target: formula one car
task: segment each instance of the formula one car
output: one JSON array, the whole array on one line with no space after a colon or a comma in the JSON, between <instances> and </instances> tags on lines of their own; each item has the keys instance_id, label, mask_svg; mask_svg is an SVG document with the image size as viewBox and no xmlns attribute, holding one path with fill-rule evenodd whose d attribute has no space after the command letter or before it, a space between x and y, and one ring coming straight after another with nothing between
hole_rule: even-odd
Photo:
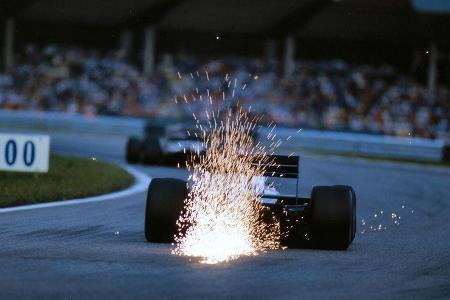
<instances>
[{"instance_id":1,"label":"formula one car","mask_svg":"<svg viewBox=\"0 0 450 300\"><path fill-rule=\"evenodd\" d=\"M262 186L261 202L269 211L274 212L280 223L282 232L288 232L279 239L285 245L292 247L308 247L346 250L355 237L356 227L356 196L352 187L343 185L323 186L315 186L312 190L310 198L298 197L299 156L281 156L273 155L273 160L276 165L267 166L264 176L271 177L291 178L296 179L296 195L282 195L266 184L266 180L259 181ZM186 181L172 178L154 178L149 185L145 217L145 238L150 242L168 243L173 242L177 227L176 222L183 209L184 200L188 194Z\"/></svg>"},{"instance_id":2,"label":"formula one car","mask_svg":"<svg viewBox=\"0 0 450 300\"><path fill-rule=\"evenodd\" d=\"M126 144L126 161L129 163L139 163L163 165L177 165L184 166L187 159L194 153L201 155L205 151L202 139L202 133L194 126L186 126L182 124L174 124L165 126L148 123L145 127L144 132L144 138L134 136L129 138ZM257 132L256 130L251 133L253 140L257 141Z\"/></svg>"},{"instance_id":3,"label":"formula one car","mask_svg":"<svg viewBox=\"0 0 450 300\"><path fill-rule=\"evenodd\" d=\"M202 153L204 150L200 134L196 132L195 128L187 127L178 124L165 126L160 126L151 124L147 124L144 129L145 133L143 138L137 137L130 137L127 142L126 147L126 161L129 163L138 163L172 165L179 163L183 165L187 158L193 153Z\"/></svg>"}]
</instances>

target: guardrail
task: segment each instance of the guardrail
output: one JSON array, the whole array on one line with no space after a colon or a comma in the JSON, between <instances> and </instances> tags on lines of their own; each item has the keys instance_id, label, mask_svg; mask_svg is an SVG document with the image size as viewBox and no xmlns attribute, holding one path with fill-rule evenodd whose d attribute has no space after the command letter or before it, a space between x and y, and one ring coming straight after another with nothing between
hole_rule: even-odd
<instances>
[{"instance_id":1,"label":"guardrail","mask_svg":"<svg viewBox=\"0 0 450 300\"><path fill-rule=\"evenodd\" d=\"M290 148L307 149L352 154L366 155L389 158L397 158L430 161L445 161L444 154L445 142L441 140L433 140L418 138L413 138L393 137L354 133L332 132L313 130L302 130L299 134L297 130L286 128L279 128L276 133L278 137L283 139L283 146ZM267 135L270 130L262 128L261 133ZM289 136L293 137L287 140Z\"/></svg>"},{"instance_id":2,"label":"guardrail","mask_svg":"<svg viewBox=\"0 0 450 300\"><path fill-rule=\"evenodd\" d=\"M10 111L0 110L0 127L5 128L31 129L46 130L59 130L74 131L84 133L115 134L119 135L140 134L146 121L142 119L124 117L100 116L91 117L79 114L69 114L57 112L44 112Z\"/></svg>"},{"instance_id":3,"label":"guardrail","mask_svg":"<svg viewBox=\"0 0 450 300\"><path fill-rule=\"evenodd\" d=\"M389 158L397 158L427 161L450 161L450 148L443 140L431 140L419 138L404 138L351 133L310 130L303 130L298 133L296 129L284 128L276 128L277 137L284 139L283 145L288 148L295 149L307 149L350 154L367 155ZM77 114L69 114L54 112L26 112L4 111L0 110L0 128L51 130L67 130L84 133L131 135L141 134L146 121L142 119L104 116L88 117ZM261 136L267 135L269 130L263 127L260 131ZM289 136L293 137L287 140Z\"/></svg>"}]
</instances>

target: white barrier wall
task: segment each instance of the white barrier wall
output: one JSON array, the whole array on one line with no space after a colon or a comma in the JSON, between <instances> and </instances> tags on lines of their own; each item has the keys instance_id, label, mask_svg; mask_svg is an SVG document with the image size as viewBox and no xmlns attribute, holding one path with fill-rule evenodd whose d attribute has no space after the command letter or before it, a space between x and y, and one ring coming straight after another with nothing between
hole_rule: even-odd
<instances>
[{"instance_id":1,"label":"white barrier wall","mask_svg":"<svg viewBox=\"0 0 450 300\"><path fill-rule=\"evenodd\" d=\"M396 158L411 159L431 161L442 161L442 152L445 145L444 141L440 140L432 140L417 138L412 138L394 137L363 134L309 130L303 130L297 133L297 130L285 128L279 128L276 133L279 138L284 139L283 144L290 148L308 149L353 154L370 155L389 158ZM262 136L268 134L269 129L263 129L259 132ZM290 136L289 140L285 140Z\"/></svg>"},{"instance_id":2,"label":"white barrier wall","mask_svg":"<svg viewBox=\"0 0 450 300\"><path fill-rule=\"evenodd\" d=\"M282 143L286 146L295 149L308 149L352 154L369 155L391 158L402 158L431 161L442 161L445 142L441 140L432 140L417 138L403 138L351 133L310 130L302 130L299 134L296 129L284 128L276 128L276 134L285 140L289 136L293 137ZM0 111L0 128L14 128L48 130L68 130L78 132L84 132L106 134L135 135L141 134L145 124L145 120L132 118L100 116L96 117L87 117L80 115L71 115L59 113L18 112ZM267 135L268 130L264 128L259 131L261 136Z\"/></svg>"}]
</instances>

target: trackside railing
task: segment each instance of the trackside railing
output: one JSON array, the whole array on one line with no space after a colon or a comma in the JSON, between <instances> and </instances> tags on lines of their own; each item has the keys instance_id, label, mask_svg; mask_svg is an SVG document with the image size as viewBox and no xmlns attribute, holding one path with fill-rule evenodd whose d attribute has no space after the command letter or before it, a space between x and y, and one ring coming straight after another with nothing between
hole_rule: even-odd
<instances>
[{"instance_id":1,"label":"trackside railing","mask_svg":"<svg viewBox=\"0 0 450 300\"><path fill-rule=\"evenodd\" d=\"M441 140L433 140L418 138L407 138L380 136L367 134L336 132L313 130L303 130L298 133L296 129L277 127L277 136L283 140L284 147L297 151L302 150L314 150L348 154L367 155L389 158L397 158L427 161L450 161L450 146ZM127 135L141 134L146 123L145 119L123 117L103 116L89 117L78 114L68 114L57 112L24 112L0 110L0 129L30 129L56 131L70 131L84 133ZM261 128L258 136L263 137L269 133L269 128ZM265 138L260 138L263 142Z\"/></svg>"}]
</instances>

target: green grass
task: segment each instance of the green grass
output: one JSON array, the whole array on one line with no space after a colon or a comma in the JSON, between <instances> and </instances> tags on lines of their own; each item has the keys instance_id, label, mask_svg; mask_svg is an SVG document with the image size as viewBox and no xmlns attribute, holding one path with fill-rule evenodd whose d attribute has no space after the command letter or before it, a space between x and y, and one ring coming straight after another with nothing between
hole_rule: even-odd
<instances>
[{"instance_id":1,"label":"green grass","mask_svg":"<svg viewBox=\"0 0 450 300\"><path fill-rule=\"evenodd\" d=\"M38 173L0 172L0 207L7 207L19 205L87 197L115 191L128 187L133 183L134 179L130 174L120 167L111 163L103 162L81 158L52 155L50 159L49 173Z\"/></svg>"}]
</instances>

